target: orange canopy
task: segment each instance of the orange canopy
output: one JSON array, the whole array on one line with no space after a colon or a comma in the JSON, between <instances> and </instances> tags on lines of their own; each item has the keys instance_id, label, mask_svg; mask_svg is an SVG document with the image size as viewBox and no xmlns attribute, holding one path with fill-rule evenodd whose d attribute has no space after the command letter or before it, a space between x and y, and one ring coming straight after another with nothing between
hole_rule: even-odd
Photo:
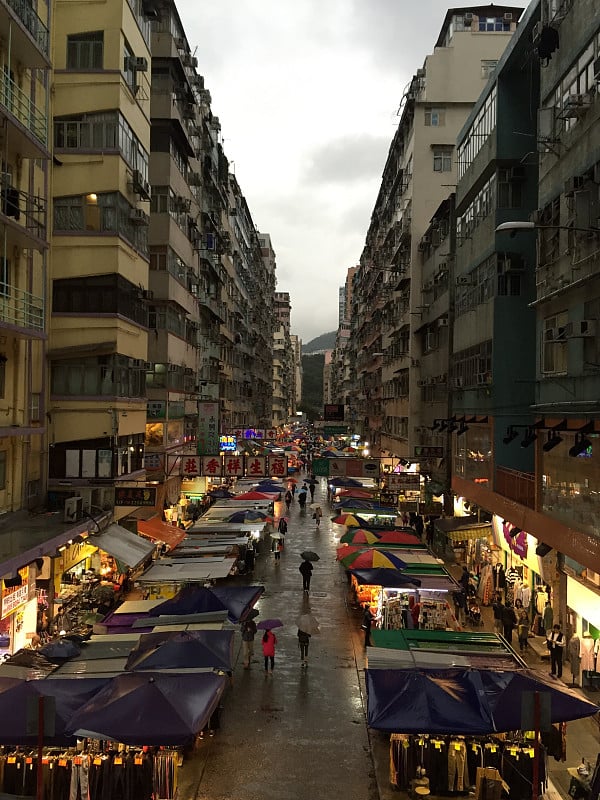
<instances>
[{"instance_id":1,"label":"orange canopy","mask_svg":"<svg viewBox=\"0 0 600 800\"><path fill-rule=\"evenodd\" d=\"M156 541L164 542L170 550L177 546L186 537L186 531L170 524L163 522L158 517L154 517L148 520L139 520L137 524L139 533Z\"/></svg>"}]
</instances>

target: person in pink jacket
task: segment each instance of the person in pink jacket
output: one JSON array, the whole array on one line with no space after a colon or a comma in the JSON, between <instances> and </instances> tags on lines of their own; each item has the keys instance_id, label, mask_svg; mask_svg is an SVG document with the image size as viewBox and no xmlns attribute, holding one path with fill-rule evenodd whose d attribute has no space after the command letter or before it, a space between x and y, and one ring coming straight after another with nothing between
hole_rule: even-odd
<instances>
[{"instance_id":1,"label":"person in pink jacket","mask_svg":"<svg viewBox=\"0 0 600 800\"><path fill-rule=\"evenodd\" d=\"M264 658L264 663L265 675L269 675L269 659L270 661L270 674L272 675L274 669L275 647L277 643L277 639L272 630L266 630L262 638L262 646Z\"/></svg>"}]
</instances>

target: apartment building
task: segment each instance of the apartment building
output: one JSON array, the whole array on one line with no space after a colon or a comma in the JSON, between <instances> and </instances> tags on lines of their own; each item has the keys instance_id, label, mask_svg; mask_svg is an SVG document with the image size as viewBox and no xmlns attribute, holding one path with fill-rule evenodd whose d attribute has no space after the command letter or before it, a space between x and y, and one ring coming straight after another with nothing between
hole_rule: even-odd
<instances>
[{"instance_id":1,"label":"apartment building","mask_svg":"<svg viewBox=\"0 0 600 800\"><path fill-rule=\"evenodd\" d=\"M352 267L347 270L345 284L339 288L338 303L338 328L331 361L330 382L331 402L345 405L345 417L348 419L351 412L348 401L348 397L351 387L350 350L349 346L350 342L353 280L358 267Z\"/></svg>"},{"instance_id":2,"label":"apartment building","mask_svg":"<svg viewBox=\"0 0 600 800\"><path fill-rule=\"evenodd\" d=\"M409 83L399 107L399 124L390 147L353 290L352 345L355 374L351 412L361 425L363 437L370 441L374 451L398 457L414 457L422 422L423 387L419 359L435 345L447 346L447 330L442 321L446 312L439 307L439 316L423 324L423 312L429 311L429 298L422 296L422 238L438 206L451 192L457 180L455 139L515 30L522 8L492 4L448 10L434 49Z\"/></svg>"},{"instance_id":3,"label":"apartment building","mask_svg":"<svg viewBox=\"0 0 600 800\"><path fill-rule=\"evenodd\" d=\"M291 309L290 296L288 292L274 292L274 311L276 322L276 327L273 334L273 400L272 427L284 426L289 422L294 406L294 353L292 347L290 331L291 321Z\"/></svg>"},{"instance_id":4,"label":"apartment building","mask_svg":"<svg viewBox=\"0 0 600 800\"><path fill-rule=\"evenodd\" d=\"M151 23L140 2L116 0L100 5L60 0L53 4L55 30L52 59L54 64L54 156L52 174L53 207L51 317L49 345L49 487L55 506L60 507L68 495L80 495L87 510L113 506L115 485L134 486L144 479L144 446L146 422L146 365L148 346L149 247L150 59ZM114 510L117 517L127 513L127 507Z\"/></svg>"}]
</instances>

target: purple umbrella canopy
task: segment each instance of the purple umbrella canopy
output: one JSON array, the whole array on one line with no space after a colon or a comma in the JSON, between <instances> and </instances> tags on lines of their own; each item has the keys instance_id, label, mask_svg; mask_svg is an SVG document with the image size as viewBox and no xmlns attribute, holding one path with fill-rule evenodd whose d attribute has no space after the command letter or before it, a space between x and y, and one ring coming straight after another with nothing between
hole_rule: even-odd
<instances>
[{"instance_id":1,"label":"purple umbrella canopy","mask_svg":"<svg viewBox=\"0 0 600 800\"><path fill-rule=\"evenodd\" d=\"M550 695L550 718L553 723L567 721L593 715L599 710L597 706L582 698L558 681L551 681L544 675L531 669L499 670L485 670L458 668L437 669L370 669L366 670L368 725L374 729L386 732L477 735L484 735L521 729L521 700L525 692L537 692Z\"/></svg>"},{"instance_id":2,"label":"purple umbrella canopy","mask_svg":"<svg viewBox=\"0 0 600 800\"><path fill-rule=\"evenodd\" d=\"M190 743L198 732L206 725L219 702L225 688L227 677L212 672L172 675L161 673L130 673L116 676L88 702L73 714L68 724L68 731L74 735L105 739L132 745L180 746Z\"/></svg>"},{"instance_id":3,"label":"purple umbrella canopy","mask_svg":"<svg viewBox=\"0 0 600 800\"><path fill-rule=\"evenodd\" d=\"M32 703L36 705L40 696L53 698L55 708L54 721L54 734L44 736L44 745L59 745L74 744L71 738L65 731L68 721L76 710L98 693L107 682L108 678L79 678L70 680L49 678L23 681L9 678L0 678L0 717L6 724L0 725L0 744L30 746L37 746L37 731L32 734L28 729L28 706Z\"/></svg>"},{"instance_id":4,"label":"purple umbrella canopy","mask_svg":"<svg viewBox=\"0 0 600 800\"><path fill-rule=\"evenodd\" d=\"M130 653L125 669L133 671L184 669L195 668L199 669L210 668L226 672L232 670L233 640L234 631L209 631L188 631L156 633L142 635L138 644Z\"/></svg>"}]
</instances>

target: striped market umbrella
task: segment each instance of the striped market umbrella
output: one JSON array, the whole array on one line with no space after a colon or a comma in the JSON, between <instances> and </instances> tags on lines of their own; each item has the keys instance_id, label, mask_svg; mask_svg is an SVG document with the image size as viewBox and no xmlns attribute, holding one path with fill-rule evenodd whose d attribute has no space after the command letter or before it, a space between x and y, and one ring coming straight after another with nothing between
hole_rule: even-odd
<instances>
[{"instance_id":1,"label":"striped market umbrella","mask_svg":"<svg viewBox=\"0 0 600 800\"><path fill-rule=\"evenodd\" d=\"M415 534L398 530L371 530L363 528L349 528L345 534L340 538L340 544L356 545L367 544L373 544L380 545L384 544L401 545L411 545L418 546L422 545L421 540Z\"/></svg>"},{"instance_id":2,"label":"striped market umbrella","mask_svg":"<svg viewBox=\"0 0 600 800\"><path fill-rule=\"evenodd\" d=\"M398 555L388 550L379 550L370 548L355 551L339 559L341 564L346 568L358 569L359 568L372 568L381 567L402 570L408 565Z\"/></svg>"},{"instance_id":3,"label":"striped market umbrella","mask_svg":"<svg viewBox=\"0 0 600 800\"><path fill-rule=\"evenodd\" d=\"M351 545L355 545L372 544L378 542L380 537L375 533L361 528L349 528L346 533L343 534L340 539L340 544Z\"/></svg>"},{"instance_id":4,"label":"striped market umbrella","mask_svg":"<svg viewBox=\"0 0 600 800\"><path fill-rule=\"evenodd\" d=\"M331 518L333 523L338 524L345 525L348 527L362 527L362 521L359 521L355 515L351 514L342 514Z\"/></svg>"}]
</instances>

